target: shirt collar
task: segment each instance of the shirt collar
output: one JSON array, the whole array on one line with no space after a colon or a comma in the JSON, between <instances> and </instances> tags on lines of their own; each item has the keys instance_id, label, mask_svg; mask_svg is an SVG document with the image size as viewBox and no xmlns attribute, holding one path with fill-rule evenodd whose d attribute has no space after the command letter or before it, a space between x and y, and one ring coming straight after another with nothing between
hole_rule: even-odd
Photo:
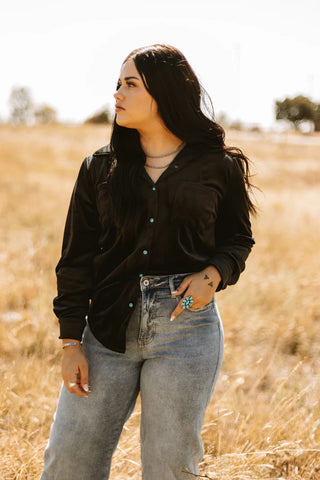
<instances>
[{"instance_id":1,"label":"shirt collar","mask_svg":"<svg viewBox=\"0 0 320 480\"><path fill-rule=\"evenodd\" d=\"M170 164L166 169L160 176L156 183L159 183L171 175L181 170L192 161L199 155L199 152L195 145L186 144L177 154L174 158ZM144 166L141 166L141 177L145 180L149 182L147 183L153 184L155 183L148 174Z\"/></svg>"}]
</instances>

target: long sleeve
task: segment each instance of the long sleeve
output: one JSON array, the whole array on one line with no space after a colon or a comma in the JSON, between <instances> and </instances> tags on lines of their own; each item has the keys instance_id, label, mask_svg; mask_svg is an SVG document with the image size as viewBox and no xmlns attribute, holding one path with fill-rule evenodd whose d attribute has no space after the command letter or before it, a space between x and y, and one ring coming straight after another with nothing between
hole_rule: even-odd
<instances>
[{"instance_id":1,"label":"long sleeve","mask_svg":"<svg viewBox=\"0 0 320 480\"><path fill-rule=\"evenodd\" d=\"M60 322L60 338L74 338L80 340L86 323L85 319L88 309L93 283L93 258L98 251L99 225L99 219L96 204L94 184L91 177L90 167L92 156L85 158L82 164L72 193L64 231L61 257L56 267L57 283L57 295L53 301L54 311Z\"/></svg>"},{"instance_id":2,"label":"long sleeve","mask_svg":"<svg viewBox=\"0 0 320 480\"><path fill-rule=\"evenodd\" d=\"M236 160L232 159L233 164L226 191L221 203L218 213L215 232L216 238L216 246L214 255L210 260L210 264L214 265L218 270L222 280L218 286L217 291L224 289L228 286L236 283L241 273L245 268L245 262L255 242L252 236L248 205L243 175Z\"/></svg>"}]
</instances>

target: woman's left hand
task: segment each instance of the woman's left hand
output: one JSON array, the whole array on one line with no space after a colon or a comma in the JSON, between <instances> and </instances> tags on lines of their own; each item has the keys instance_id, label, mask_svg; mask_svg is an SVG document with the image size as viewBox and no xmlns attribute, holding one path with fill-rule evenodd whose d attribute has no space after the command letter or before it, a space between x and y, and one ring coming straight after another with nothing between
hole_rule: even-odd
<instances>
[{"instance_id":1,"label":"woman's left hand","mask_svg":"<svg viewBox=\"0 0 320 480\"><path fill-rule=\"evenodd\" d=\"M213 266L210 266L205 269L184 278L179 287L171 294L176 295L182 295L184 291L183 297L173 312L172 312L170 320L172 321L183 311L182 302L185 297L192 296L193 302L189 309L196 308L201 308L209 302L212 298L221 280L221 277L217 269Z\"/></svg>"}]
</instances>

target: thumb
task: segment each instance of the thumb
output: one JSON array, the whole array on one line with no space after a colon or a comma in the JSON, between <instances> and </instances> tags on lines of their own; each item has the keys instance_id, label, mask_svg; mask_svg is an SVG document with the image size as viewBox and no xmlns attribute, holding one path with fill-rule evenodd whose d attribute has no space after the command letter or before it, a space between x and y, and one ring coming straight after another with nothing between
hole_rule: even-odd
<instances>
[{"instance_id":1,"label":"thumb","mask_svg":"<svg viewBox=\"0 0 320 480\"><path fill-rule=\"evenodd\" d=\"M88 366L87 361L86 363L79 365L80 374L81 384L82 389L87 392L89 391L88 380Z\"/></svg>"},{"instance_id":2,"label":"thumb","mask_svg":"<svg viewBox=\"0 0 320 480\"><path fill-rule=\"evenodd\" d=\"M176 290L172 291L172 294L175 295L181 295L189 286L191 282L192 278L192 276L188 276L187 278L186 276Z\"/></svg>"}]
</instances>

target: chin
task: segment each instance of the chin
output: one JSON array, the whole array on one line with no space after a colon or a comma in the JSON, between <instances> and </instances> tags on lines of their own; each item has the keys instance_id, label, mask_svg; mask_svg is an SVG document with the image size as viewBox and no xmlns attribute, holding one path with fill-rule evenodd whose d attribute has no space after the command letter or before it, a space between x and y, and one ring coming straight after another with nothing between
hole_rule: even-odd
<instances>
[{"instance_id":1,"label":"chin","mask_svg":"<svg viewBox=\"0 0 320 480\"><path fill-rule=\"evenodd\" d=\"M118 114L115 119L117 125L124 127L127 127L128 122L127 122L123 119L120 118L122 117L119 118Z\"/></svg>"},{"instance_id":2,"label":"chin","mask_svg":"<svg viewBox=\"0 0 320 480\"><path fill-rule=\"evenodd\" d=\"M137 128L136 127L136 126L129 122L122 119L117 116L116 115L115 121L117 125L123 127L133 129Z\"/></svg>"}]
</instances>

